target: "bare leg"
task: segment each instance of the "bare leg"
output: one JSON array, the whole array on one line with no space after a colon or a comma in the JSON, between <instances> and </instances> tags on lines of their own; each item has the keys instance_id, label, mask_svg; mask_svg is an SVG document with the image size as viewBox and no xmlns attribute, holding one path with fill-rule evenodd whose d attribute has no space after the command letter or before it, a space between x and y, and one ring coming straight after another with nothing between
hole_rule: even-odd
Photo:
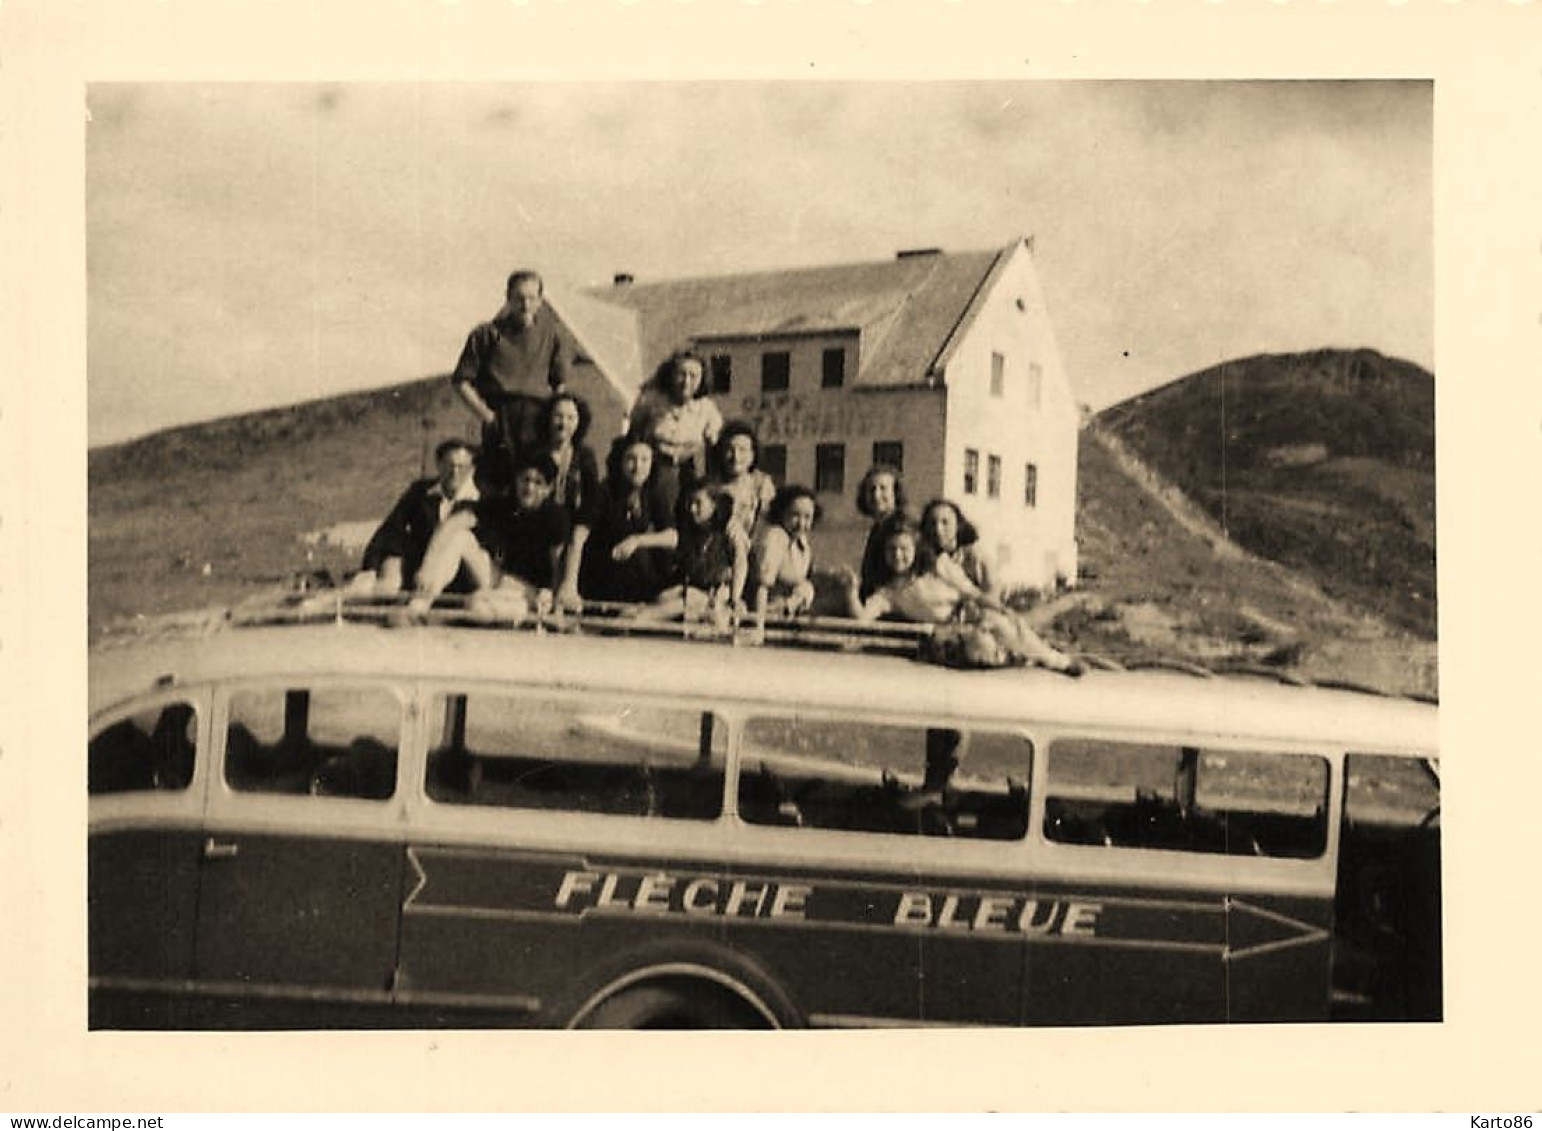
<instances>
[{"instance_id":1,"label":"bare leg","mask_svg":"<svg viewBox=\"0 0 1542 1131\"><path fill-rule=\"evenodd\" d=\"M1018 616L988 611L982 623L998 632L1003 642L1014 655L1047 668L1059 671L1080 671L1079 666L1068 656L1049 645Z\"/></svg>"},{"instance_id":2,"label":"bare leg","mask_svg":"<svg viewBox=\"0 0 1542 1131\"><path fill-rule=\"evenodd\" d=\"M493 566L490 556L477 540L473 531L465 527L441 527L431 539L417 577L416 591L408 607L419 612L426 611L456 576L462 567L467 569L477 592L493 585Z\"/></svg>"},{"instance_id":3,"label":"bare leg","mask_svg":"<svg viewBox=\"0 0 1542 1131\"><path fill-rule=\"evenodd\" d=\"M374 596L391 596L401 591L404 586L402 559L398 556L390 556L383 561L374 587Z\"/></svg>"},{"instance_id":4,"label":"bare leg","mask_svg":"<svg viewBox=\"0 0 1542 1131\"><path fill-rule=\"evenodd\" d=\"M671 586L663 591L654 603L639 607L635 614L636 619L661 622L682 619L687 613L690 603L689 593L694 592L685 586Z\"/></svg>"}]
</instances>

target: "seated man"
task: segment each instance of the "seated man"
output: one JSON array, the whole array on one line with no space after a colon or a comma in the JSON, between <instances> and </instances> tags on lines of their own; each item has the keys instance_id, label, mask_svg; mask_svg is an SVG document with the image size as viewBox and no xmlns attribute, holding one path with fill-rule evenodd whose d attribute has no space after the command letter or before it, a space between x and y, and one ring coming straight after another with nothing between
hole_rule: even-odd
<instances>
[{"instance_id":1,"label":"seated man","mask_svg":"<svg viewBox=\"0 0 1542 1131\"><path fill-rule=\"evenodd\" d=\"M515 461L511 495L482 499L476 506L454 515L437 530L426 552L404 620L419 620L458 572L469 575L475 596L469 608L494 615L520 619L534 606L549 605L555 580L560 576L562 555L572 529L567 509L552 499L557 470L550 456L529 454Z\"/></svg>"},{"instance_id":2,"label":"seated man","mask_svg":"<svg viewBox=\"0 0 1542 1131\"><path fill-rule=\"evenodd\" d=\"M351 581L353 591L376 595L390 595L415 586L418 572L433 533L450 514L475 506L480 496L474 481L475 457L470 445L461 439L447 439L438 446L435 453L438 476L417 480L408 487L371 539L363 555L363 570Z\"/></svg>"}]
</instances>

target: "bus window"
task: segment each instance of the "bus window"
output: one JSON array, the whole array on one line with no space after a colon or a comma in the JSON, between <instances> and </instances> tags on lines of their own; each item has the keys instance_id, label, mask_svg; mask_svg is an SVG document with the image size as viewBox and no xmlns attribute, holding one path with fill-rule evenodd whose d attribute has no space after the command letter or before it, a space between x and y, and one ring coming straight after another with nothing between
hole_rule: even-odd
<instances>
[{"instance_id":1,"label":"bus window","mask_svg":"<svg viewBox=\"0 0 1542 1131\"><path fill-rule=\"evenodd\" d=\"M178 791L186 789L192 780L195 760L197 715L193 705L179 701L143 709L109 724L90 740L88 751L88 793L92 795L139 791Z\"/></svg>"},{"instance_id":2,"label":"bus window","mask_svg":"<svg viewBox=\"0 0 1542 1131\"><path fill-rule=\"evenodd\" d=\"M1202 751L1196 747L1069 738L1050 743L1044 831L1046 838L1055 842L1271 857L1310 858L1320 856L1326 847L1328 762L1310 755L1219 750Z\"/></svg>"},{"instance_id":3,"label":"bus window","mask_svg":"<svg viewBox=\"0 0 1542 1131\"><path fill-rule=\"evenodd\" d=\"M278 688L239 690L230 695L225 764L226 781L236 791L344 797L380 801L394 794L402 708L394 694L383 688L327 688L318 689Z\"/></svg>"},{"instance_id":4,"label":"bus window","mask_svg":"<svg viewBox=\"0 0 1542 1131\"><path fill-rule=\"evenodd\" d=\"M536 694L478 693L438 696L428 717L437 737L430 753L426 786L429 797L438 802L528 809L703 820L716 818L722 813L727 728L715 713L599 697L569 698Z\"/></svg>"},{"instance_id":5,"label":"bus window","mask_svg":"<svg viewBox=\"0 0 1542 1131\"><path fill-rule=\"evenodd\" d=\"M895 834L951 836L1003 840L1022 839L1027 823L1027 783L1031 765L1031 745L1024 736L1006 733L791 716L749 719L744 734L738 797L738 813L747 823Z\"/></svg>"},{"instance_id":6,"label":"bus window","mask_svg":"<svg viewBox=\"0 0 1542 1131\"><path fill-rule=\"evenodd\" d=\"M1335 907L1335 983L1352 995L1345 1015L1363 1019L1439 1020L1442 1014L1441 855L1439 778L1434 764L1426 758L1354 754L1346 755L1344 827L1340 846Z\"/></svg>"},{"instance_id":7,"label":"bus window","mask_svg":"<svg viewBox=\"0 0 1542 1131\"><path fill-rule=\"evenodd\" d=\"M1431 826L1438 823L1440 801L1438 775L1429 761L1420 758L1375 756L1350 753L1346 759L1345 817L1350 823L1398 826Z\"/></svg>"}]
</instances>

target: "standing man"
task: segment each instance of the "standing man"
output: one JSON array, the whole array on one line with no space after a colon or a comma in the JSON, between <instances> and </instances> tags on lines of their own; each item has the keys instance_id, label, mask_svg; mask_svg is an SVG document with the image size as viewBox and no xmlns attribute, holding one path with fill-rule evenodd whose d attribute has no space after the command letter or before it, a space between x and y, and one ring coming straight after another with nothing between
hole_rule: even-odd
<instances>
[{"instance_id":1,"label":"standing man","mask_svg":"<svg viewBox=\"0 0 1542 1131\"><path fill-rule=\"evenodd\" d=\"M544 302L544 284L538 272L520 269L508 276L505 303L492 321L479 325L471 332L451 378L456 391L483 427L479 473L487 486L502 489L509 485L516 456L529 445L545 441L536 434L540 407L549 394L563 390L570 376L570 359L557 333L556 320Z\"/></svg>"},{"instance_id":2,"label":"standing man","mask_svg":"<svg viewBox=\"0 0 1542 1131\"><path fill-rule=\"evenodd\" d=\"M473 507L480 496L474 481L475 458L469 445L461 439L449 439L439 444L435 452L437 476L416 480L406 490L371 539L364 553L362 572L355 577L350 587L357 593L388 595L413 587L431 537L441 522L457 511Z\"/></svg>"}]
</instances>

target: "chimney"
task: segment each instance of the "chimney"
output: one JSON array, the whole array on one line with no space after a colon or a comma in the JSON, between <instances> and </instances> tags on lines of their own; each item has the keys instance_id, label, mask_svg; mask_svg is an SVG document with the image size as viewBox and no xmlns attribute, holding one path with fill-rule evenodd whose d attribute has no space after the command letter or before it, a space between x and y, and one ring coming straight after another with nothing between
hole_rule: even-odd
<instances>
[{"instance_id":1,"label":"chimney","mask_svg":"<svg viewBox=\"0 0 1542 1131\"><path fill-rule=\"evenodd\" d=\"M634 280L634 274L622 272L616 272L613 277L613 285L617 287L622 287L630 285Z\"/></svg>"},{"instance_id":2,"label":"chimney","mask_svg":"<svg viewBox=\"0 0 1542 1131\"><path fill-rule=\"evenodd\" d=\"M900 260L941 255L942 249L934 247L930 248L906 249L899 250L896 254L896 258Z\"/></svg>"}]
</instances>

